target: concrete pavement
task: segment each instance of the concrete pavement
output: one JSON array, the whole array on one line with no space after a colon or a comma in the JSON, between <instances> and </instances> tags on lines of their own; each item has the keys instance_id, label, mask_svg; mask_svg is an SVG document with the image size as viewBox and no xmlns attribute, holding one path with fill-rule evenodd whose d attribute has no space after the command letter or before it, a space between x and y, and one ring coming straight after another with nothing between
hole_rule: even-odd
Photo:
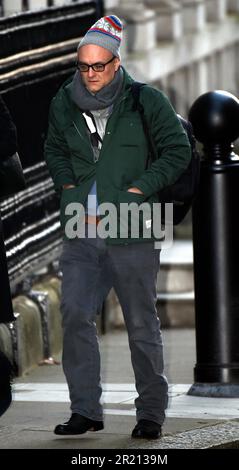
<instances>
[{"instance_id":1,"label":"concrete pavement","mask_svg":"<svg viewBox=\"0 0 239 470\"><path fill-rule=\"evenodd\" d=\"M239 439L239 399L231 399L192 397L186 394L193 381L193 369L195 362L195 348L194 329L169 329L164 331L166 373L170 384L169 390L170 399L162 439L154 441L130 439L130 433L135 424L134 399L136 395L126 332L120 328L100 338L102 365L103 398L105 413L105 430L95 433L88 433L82 436L64 437L54 436L53 431L55 425L68 419L70 414L68 394L61 365L39 366L23 377L16 379L13 386L13 404L0 420L0 449L86 449L90 450L97 449L201 449L224 447L238 447Z\"/></svg>"}]
</instances>

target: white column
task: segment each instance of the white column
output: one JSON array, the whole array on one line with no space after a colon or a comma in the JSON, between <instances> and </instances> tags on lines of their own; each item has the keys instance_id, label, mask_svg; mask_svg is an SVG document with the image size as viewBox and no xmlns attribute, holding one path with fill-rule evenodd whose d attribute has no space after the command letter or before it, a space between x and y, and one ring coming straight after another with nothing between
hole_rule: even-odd
<instances>
[{"instance_id":1,"label":"white column","mask_svg":"<svg viewBox=\"0 0 239 470\"><path fill-rule=\"evenodd\" d=\"M194 63L191 63L187 68L186 76L187 76L186 80L186 84L189 108L190 108L194 101L197 99L198 95L198 86L197 65L196 67Z\"/></svg>"},{"instance_id":2,"label":"white column","mask_svg":"<svg viewBox=\"0 0 239 470\"><path fill-rule=\"evenodd\" d=\"M168 95L168 77L166 76L161 77L156 83L155 81L154 85L155 87L163 91Z\"/></svg>"},{"instance_id":3,"label":"white column","mask_svg":"<svg viewBox=\"0 0 239 470\"><path fill-rule=\"evenodd\" d=\"M239 90L239 64L238 60L236 61L235 62L235 78L236 90ZM235 44L235 57L238 57L239 55L239 43ZM238 96L238 91L236 95Z\"/></svg>"},{"instance_id":4,"label":"white column","mask_svg":"<svg viewBox=\"0 0 239 470\"><path fill-rule=\"evenodd\" d=\"M226 16L227 8L227 0L207 0L206 4L207 14L207 20L213 22L220 22L224 20Z\"/></svg>"},{"instance_id":5,"label":"white column","mask_svg":"<svg viewBox=\"0 0 239 470\"><path fill-rule=\"evenodd\" d=\"M211 91L212 90L218 89L219 83L217 69L217 54L212 54L207 60L207 67L208 83L208 87Z\"/></svg>"},{"instance_id":6,"label":"white column","mask_svg":"<svg viewBox=\"0 0 239 470\"><path fill-rule=\"evenodd\" d=\"M4 3L4 15L7 16L17 13L21 12L22 10L22 0L5 0Z\"/></svg>"},{"instance_id":7,"label":"white column","mask_svg":"<svg viewBox=\"0 0 239 470\"><path fill-rule=\"evenodd\" d=\"M204 28L206 21L206 6L204 0L180 0L183 8L183 30L186 32L195 32L200 31Z\"/></svg>"},{"instance_id":8,"label":"white column","mask_svg":"<svg viewBox=\"0 0 239 470\"><path fill-rule=\"evenodd\" d=\"M136 52L144 52L154 48L156 45L156 17L154 12L146 8L141 0L121 0L118 7L114 9L113 13L117 14L121 19L125 20L126 26L125 35L127 39L127 47L129 51Z\"/></svg>"},{"instance_id":9,"label":"white column","mask_svg":"<svg viewBox=\"0 0 239 470\"><path fill-rule=\"evenodd\" d=\"M187 71L186 67L176 71L168 76L166 94L168 94L173 103L176 112L185 117L187 116L187 113L190 106L187 85Z\"/></svg>"},{"instance_id":10,"label":"white column","mask_svg":"<svg viewBox=\"0 0 239 470\"><path fill-rule=\"evenodd\" d=\"M105 9L107 10L111 9L120 5L121 1L122 0L105 0L104 3ZM107 14L112 14L115 12L111 11L107 11L106 15Z\"/></svg>"},{"instance_id":11,"label":"white column","mask_svg":"<svg viewBox=\"0 0 239 470\"><path fill-rule=\"evenodd\" d=\"M28 0L29 4L29 10L35 10L41 8L46 8L47 6L47 0Z\"/></svg>"},{"instance_id":12,"label":"white column","mask_svg":"<svg viewBox=\"0 0 239 470\"><path fill-rule=\"evenodd\" d=\"M219 88L237 95L238 94L237 71L236 67L237 67L236 53L238 52L236 45L227 47L221 51L218 55L217 69L219 80L218 86Z\"/></svg>"},{"instance_id":13,"label":"white column","mask_svg":"<svg viewBox=\"0 0 239 470\"><path fill-rule=\"evenodd\" d=\"M188 110L190 106L188 91L187 69L185 67L175 72L175 86L176 96L178 92L178 96L177 101L178 103L176 111L184 117L187 117Z\"/></svg>"},{"instance_id":14,"label":"white column","mask_svg":"<svg viewBox=\"0 0 239 470\"><path fill-rule=\"evenodd\" d=\"M134 8L132 7L141 6L142 8L143 4L143 0L119 0L118 5L118 6L126 8L129 7Z\"/></svg>"},{"instance_id":15,"label":"white column","mask_svg":"<svg viewBox=\"0 0 239 470\"><path fill-rule=\"evenodd\" d=\"M54 5L57 6L63 6L61 5L72 3L72 1L70 0L54 0Z\"/></svg>"},{"instance_id":16,"label":"white column","mask_svg":"<svg viewBox=\"0 0 239 470\"><path fill-rule=\"evenodd\" d=\"M196 64L196 68L197 86L197 96L201 96L200 95L209 91L208 80L208 71L207 64L206 60L202 60Z\"/></svg>"},{"instance_id":17,"label":"white column","mask_svg":"<svg viewBox=\"0 0 239 470\"><path fill-rule=\"evenodd\" d=\"M227 71L225 67L226 67L226 60L225 50L221 50L218 54L218 57L217 68L219 80L218 87L219 89L227 91ZM225 86L226 84L226 88Z\"/></svg>"},{"instance_id":18,"label":"white column","mask_svg":"<svg viewBox=\"0 0 239 470\"><path fill-rule=\"evenodd\" d=\"M237 51L238 53L237 44L232 44L228 49L228 67L230 67L229 85L231 93L236 95L238 98L238 93L239 89L237 85L237 72L236 70L237 66L238 58Z\"/></svg>"},{"instance_id":19,"label":"white column","mask_svg":"<svg viewBox=\"0 0 239 470\"><path fill-rule=\"evenodd\" d=\"M182 19L182 9L178 2L173 0L145 0L145 5L149 6L157 15L157 40L174 40L180 38L182 35L183 30Z\"/></svg>"}]
</instances>

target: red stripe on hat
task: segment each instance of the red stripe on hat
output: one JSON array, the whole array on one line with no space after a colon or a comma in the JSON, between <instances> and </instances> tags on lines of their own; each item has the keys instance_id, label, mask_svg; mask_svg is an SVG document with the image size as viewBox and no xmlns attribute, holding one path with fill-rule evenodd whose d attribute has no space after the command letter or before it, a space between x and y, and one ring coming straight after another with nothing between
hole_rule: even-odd
<instances>
[{"instance_id":1,"label":"red stripe on hat","mask_svg":"<svg viewBox=\"0 0 239 470\"><path fill-rule=\"evenodd\" d=\"M122 31L122 27L121 27L112 20L111 17L108 16L104 18L116 29L121 32Z\"/></svg>"}]
</instances>

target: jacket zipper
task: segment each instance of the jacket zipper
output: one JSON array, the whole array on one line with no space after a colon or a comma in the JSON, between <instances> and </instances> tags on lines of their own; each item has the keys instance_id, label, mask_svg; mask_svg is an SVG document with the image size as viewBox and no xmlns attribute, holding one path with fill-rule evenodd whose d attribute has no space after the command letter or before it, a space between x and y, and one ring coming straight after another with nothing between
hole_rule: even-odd
<instances>
[{"instance_id":1,"label":"jacket zipper","mask_svg":"<svg viewBox=\"0 0 239 470\"><path fill-rule=\"evenodd\" d=\"M84 139L84 138L77 126L75 122L73 121L72 120L75 129L79 135L80 137ZM97 159L96 157L91 144L90 140L89 138L90 147L92 150L93 155L93 159L95 163L98 161L98 157Z\"/></svg>"}]
</instances>

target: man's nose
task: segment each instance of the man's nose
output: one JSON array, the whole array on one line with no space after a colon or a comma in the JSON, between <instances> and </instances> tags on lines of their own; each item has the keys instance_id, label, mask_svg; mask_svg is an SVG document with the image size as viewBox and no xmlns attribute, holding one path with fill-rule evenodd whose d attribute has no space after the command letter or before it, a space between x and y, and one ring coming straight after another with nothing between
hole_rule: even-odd
<instances>
[{"instance_id":1,"label":"man's nose","mask_svg":"<svg viewBox=\"0 0 239 470\"><path fill-rule=\"evenodd\" d=\"M90 67L88 71L88 77L90 78L94 76L95 74L94 70Z\"/></svg>"}]
</instances>

